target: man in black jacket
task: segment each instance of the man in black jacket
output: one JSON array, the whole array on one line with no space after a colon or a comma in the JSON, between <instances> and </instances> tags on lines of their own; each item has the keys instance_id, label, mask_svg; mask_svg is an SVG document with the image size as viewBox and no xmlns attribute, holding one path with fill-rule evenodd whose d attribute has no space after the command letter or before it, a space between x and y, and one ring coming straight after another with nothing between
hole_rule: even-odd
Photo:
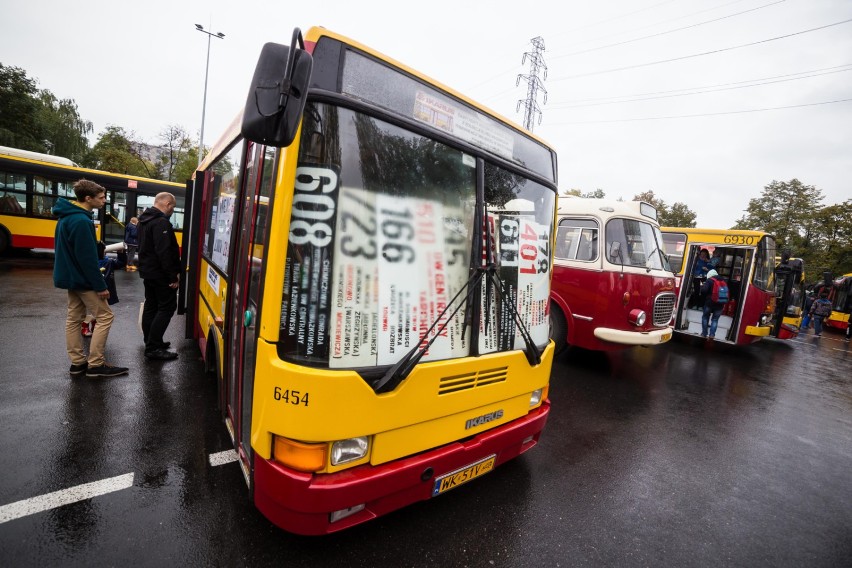
<instances>
[{"instance_id":1,"label":"man in black jacket","mask_svg":"<svg viewBox=\"0 0 852 568\"><path fill-rule=\"evenodd\" d=\"M169 219L176 205L175 197L171 193L163 192L156 195L153 206L146 209L138 218L138 238L139 242L138 257L138 271L144 282L145 298L142 321L142 327L145 344L145 356L150 359L171 360L178 358L178 353L168 350L170 343L164 341L164 335L177 306L176 294L181 270L179 249L173 228Z\"/></svg>"}]
</instances>

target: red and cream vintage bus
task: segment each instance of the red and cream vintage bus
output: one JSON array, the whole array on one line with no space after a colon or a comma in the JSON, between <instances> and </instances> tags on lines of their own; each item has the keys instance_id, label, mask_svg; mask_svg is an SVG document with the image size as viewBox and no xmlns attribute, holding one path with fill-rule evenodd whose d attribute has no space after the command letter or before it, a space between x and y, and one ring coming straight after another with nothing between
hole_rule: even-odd
<instances>
[{"instance_id":1,"label":"red and cream vintage bus","mask_svg":"<svg viewBox=\"0 0 852 568\"><path fill-rule=\"evenodd\" d=\"M676 301L674 277L665 254L656 209L647 203L561 196L558 203L558 222L555 240L553 281L551 291L551 335L558 350L570 345L592 350L611 350L635 346L650 346L664 343L672 337L671 323Z\"/></svg>"}]
</instances>

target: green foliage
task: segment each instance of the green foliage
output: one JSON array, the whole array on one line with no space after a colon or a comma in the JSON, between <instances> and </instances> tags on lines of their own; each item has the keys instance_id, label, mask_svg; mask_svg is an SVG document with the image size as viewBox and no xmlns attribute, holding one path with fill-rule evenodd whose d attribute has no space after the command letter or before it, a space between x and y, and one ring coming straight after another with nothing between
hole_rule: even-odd
<instances>
[{"instance_id":1,"label":"green foliage","mask_svg":"<svg viewBox=\"0 0 852 568\"><path fill-rule=\"evenodd\" d=\"M80 116L75 102L70 99L59 99L48 90L38 90L36 81L28 77L23 69L0 65L0 144L32 151L63 156L78 162L84 158L88 150L87 136L92 130L91 122L83 120Z\"/></svg>"},{"instance_id":2,"label":"green foliage","mask_svg":"<svg viewBox=\"0 0 852 568\"><path fill-rule=\"evenodd\" d=\"M84 165L95 169L144 177L154 177L155 169L154 164L142 158L138 150L138 142L135 142L133 133L127 133L121 126L109 125L100 135L98 141L87 156Z\"/></svg>"},{"instance_id":3,"label":"green foliage","mask_svg":"<svg viewBox=\"0 0 852 568\"><path fill-rule=\"evenodd\" d=\"M595 198L602 199L605 197L605 193L602 189L598 188L592 192L582 193L580 189L573 188L564 192L563 195L570 196L585 198Z\"/></svg>"},{"instance_id":4,"label":"green foliage","mask_svg":"<svg viewBox=\"0 0 852 568\"><path fill-rule=\"evenodd\" d=\"M809 281L820 278L823 271L828 271L835 275L852 272L852 200L847 200L843 203L826 206L821 205L824 198L822 191L812 186L806 185L794 178L788 182L773 181L764 188L760 196L750 200L744 216L738 220L733 228L765 231L775 236L779 250L790 249L792 255L804 259Z\"/></svg>"},{"instance_id":5,"label":"green foliage","mask_svg":"<svg viewBox=\"0 0 852 568\"><path fill-rule=\"evenodd\" d=\"M47 148L44 142L43 130L39 120L39 114L40 102L38 98L38 89L34 79L28 78L24 70L16 67L10 67L0 64L0 120L0 144L21 149L39 152L45 152Z\"/></svg>"},{"instance_id":6,"label":"green foliage","mask_svg":"<svg viewBox=\"0 0 852 568\"><path fill-rule=\"evenodd\" d=\"M661 226L689 228L696 226L696 222L697 214L689 209L686 204L680 202L676 202L670 207L661 199L657 198L652 190L650 190L634 196L633 201L644 201L654 206L657 210L658 216L658 220Z\"/></svg>"},{"instance_id":7,"label":"green foliage","mask_svg":"<svg viewBox=\"0 0 852 568\"><path fill-rule=\"evenodd\" d=\"M175 125L169 125L160 133L161 147L162 152L157 162L159 179L183 183L192 177L198 162L198 152L196 147L183 127Z\"/></svg>"},{"instance_id":8,"label":"green foliage","mask_svg":"<svg viewBox=\"0 0 852 568\"><path fill-rule=\"evenodd\" d=\"M76 162L81 161L86 155L89 149L87 135L93 131L92 122L83 120L80 116L75 101L68 99L59 100L50 91L44 90L38 95L42 106L39 110L39 120L42 126L49 153L60 156L64 156Z\"/></svg>"}]
</instances>

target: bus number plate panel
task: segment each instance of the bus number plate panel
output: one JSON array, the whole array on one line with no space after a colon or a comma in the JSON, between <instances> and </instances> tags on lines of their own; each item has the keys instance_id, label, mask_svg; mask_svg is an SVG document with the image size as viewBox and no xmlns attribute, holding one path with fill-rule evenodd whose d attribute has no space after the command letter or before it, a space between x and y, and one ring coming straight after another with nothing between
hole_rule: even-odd
<instances>
[{"instance_id":1,"label":"bus number plate panel","mask_svg":"<svg viewBox=\"0 0 852 568\"><path fill-rule=\"evenodd\" d=\"M494 469L496 458L496 453L490 456L464 467L439 477L435 479L432 492L433 497L450 490L487 473Z\"/></svg>"}]
</instances>

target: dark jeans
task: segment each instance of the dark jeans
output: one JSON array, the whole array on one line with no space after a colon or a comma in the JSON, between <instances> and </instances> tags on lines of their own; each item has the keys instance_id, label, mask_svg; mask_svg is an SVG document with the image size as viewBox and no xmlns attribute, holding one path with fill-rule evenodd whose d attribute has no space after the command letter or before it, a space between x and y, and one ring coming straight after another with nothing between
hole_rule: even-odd
<instances>
[{"instance_id":1,"label":"dark jeans","mask_svg":"<svg viewBox=\"0 0 852 568\"><path fill-rule=\"evenodd\" d=\"M824 316L814 315L813 320L814 325L815 335L821 335L822 331L822 327Z\"/></svg>"},{"instance_id":2,"label":"dark jeans","mask_svg":"<svg viewBox=\"0 0 852 568\"><path fill-rule=\"evenodd\" d=\"M715 337L716 332L719 320L725 304L710 302L708 301L704 307L702 319L702 331L701 336L703 337L708 335L708 327L709 329L709 337Z\"/></svg>"},{"instance_id":3,"label":"dark jeans","mask_svg":"<svg viewBox=\"0 0 852 568\"><path fill-rule=\"evenodd\" d=\"M145 301L142 319L142 328L147 352L164 348L164 336L171 319L177 308L177 290L169 287L169 282L161 279L143 279L145 295Z\"/></svg>"}]
</instances>

